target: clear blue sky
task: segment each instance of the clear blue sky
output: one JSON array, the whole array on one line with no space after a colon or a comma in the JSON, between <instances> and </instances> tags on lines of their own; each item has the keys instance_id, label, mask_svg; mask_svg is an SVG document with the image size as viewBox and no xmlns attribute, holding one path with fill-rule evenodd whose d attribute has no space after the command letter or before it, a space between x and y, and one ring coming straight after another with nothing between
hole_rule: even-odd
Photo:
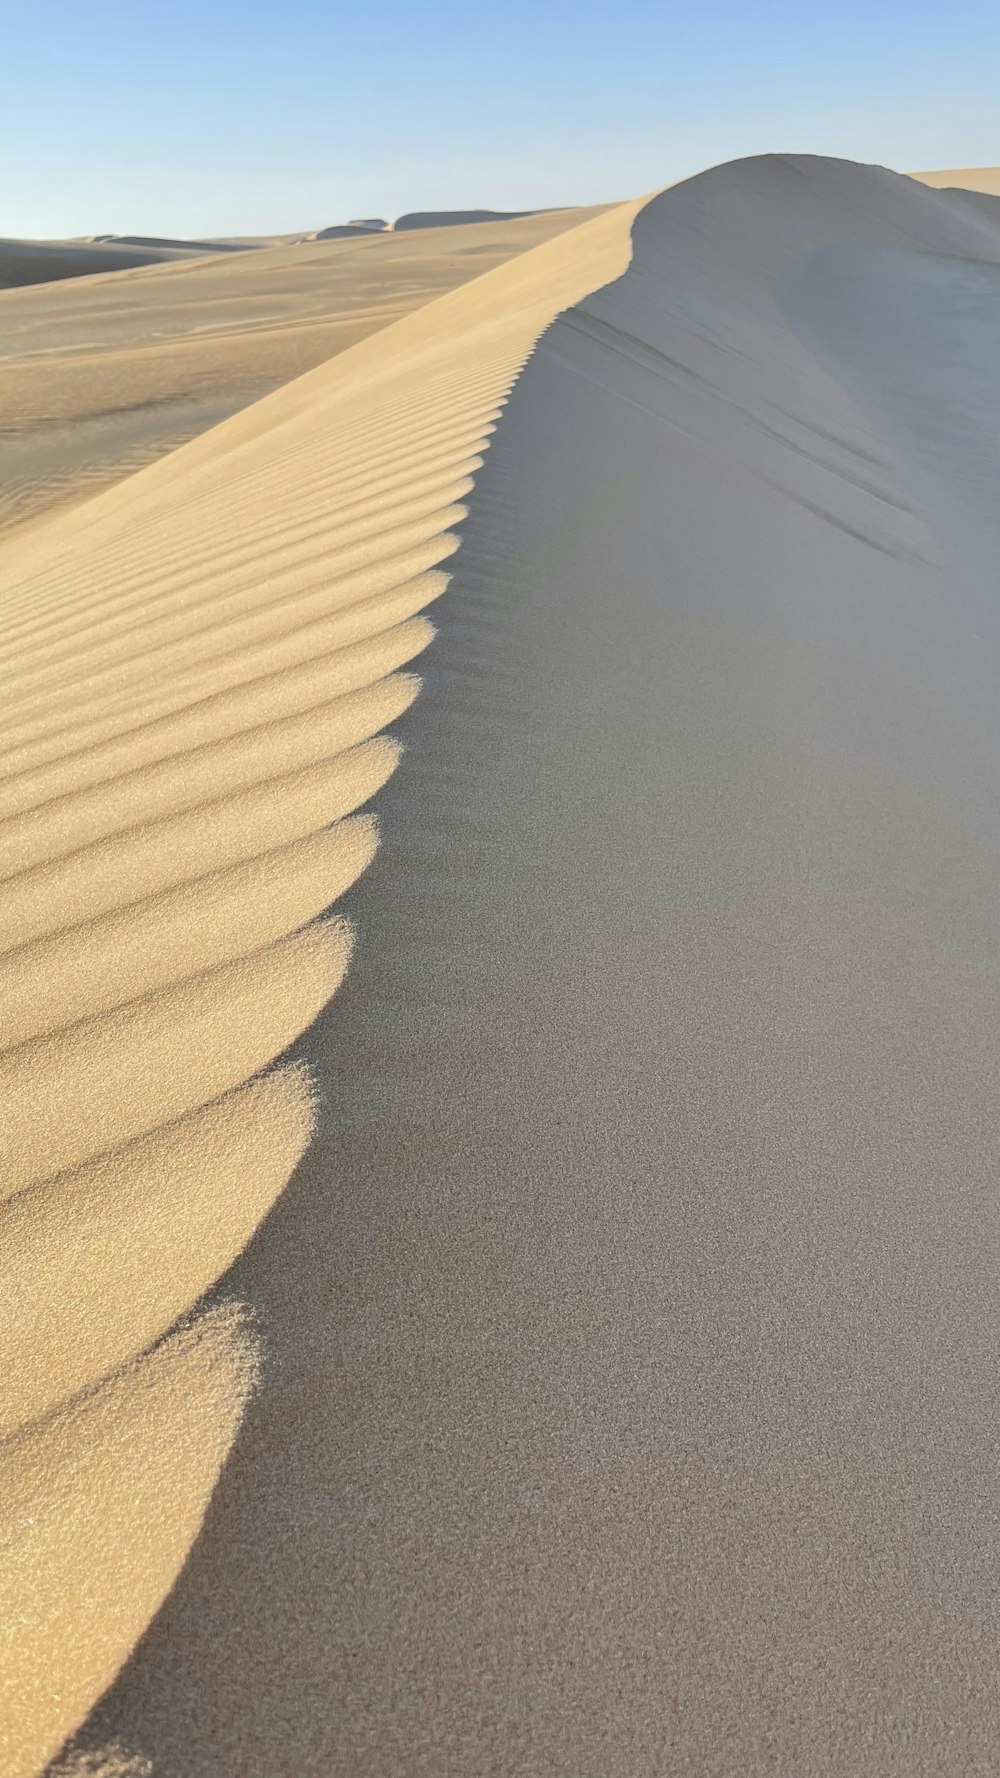
<instances>
[{"instance_id":1,"label":"clear blue sky","mask_svg":"<svg viewBox=\"0 0 1000 1778\"><path fill-rule=\"evenodd\" d=\"M40 237L115 231L172 234L278 232L421 207L523 207L604 201L645 191L735 156L773 150L821 152L908 168L1000 163L1000 0L600 0L169 0L0 0L0 234Z\"/></svg>"}]
</instances>

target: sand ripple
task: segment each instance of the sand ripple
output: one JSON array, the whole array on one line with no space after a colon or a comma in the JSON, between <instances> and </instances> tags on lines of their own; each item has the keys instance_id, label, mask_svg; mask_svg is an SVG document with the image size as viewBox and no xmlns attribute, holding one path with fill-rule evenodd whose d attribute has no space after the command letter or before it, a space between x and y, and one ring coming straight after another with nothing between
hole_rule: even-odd
<instances>
[{"instance_id":1,"label":"sand ripple","mask_svg":"<svg viewBox=\"0 0 1000 1778\"><path fill-rule=\"evenodd\" d=\"M625 267L633 206L625 206L525 255L362 344L110 492L7 545L2 570L0 789L0 1088L6 1112L0 1143L0 1535L6 1545L0 1587L0 1769L6 1778L38 1771L106 1688L168 1591L195 1537L253 1380L255 1337L235 1304L202 1303L274 1202L309 1141L312 1113L309 1080L279 1059L336 990L350 959L351 929L329 910L376 852L375 818L360 810L397 767L399 746L380 732L408 706L419 686L407 667L434 635L424 609L444 592L455 527L508 391L541 331L560 310Z\"/></svg>"}]
</instances>

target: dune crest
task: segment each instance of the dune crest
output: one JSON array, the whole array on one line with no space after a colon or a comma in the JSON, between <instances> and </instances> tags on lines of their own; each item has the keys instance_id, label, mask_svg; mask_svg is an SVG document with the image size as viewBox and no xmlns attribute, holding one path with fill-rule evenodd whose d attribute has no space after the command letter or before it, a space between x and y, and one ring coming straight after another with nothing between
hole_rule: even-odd
<instances>
[{"instance_id":1,"label":"dune crest","mask_svg":"<svg viewBox=\"0 0 1000 1778\"><path fill-rule=\"evenodd\" d=\"M179 257L177 251L109 245L67 249L72 254L157 256L163 263L24 289L3 289L5 249L0 241L0 530L39 525L57 508L80 502L147 464L436 297L586 221L596 212L585 209L395 233L351 226L343 238L218 242L213 256ZM242 244L255 252L222 251Z\"/></svg>"},{"instance_id":2,"label":"dune crest","mask_svg":"<svg viewBox=\"0 0 1000 1778\"><path fill-rule=\"evenodd\" d=\"M1000 1734L996 1441L1000 1396L1000 735L996 590L1000 233L963 200L877 168L777 155L719 168L657 197L635 217L629 271L560 315L519 375L475 485L423 690L408 713L406 765L378 794L383 852L349 897L359 941L346 993L296 1048L323 1087L323 1132L238 1265L232 1284L257 1309L271 1358L198 1545L165 1609L76 1742L140 1748L168 1778L377 1778L505 1771L568 1778L690 1773L938 1778L993 1771ZM247 415L228 432L232 483L251 468Z\"/></svg>"},{"instance_id":3,"label":"dune crest","mask_svg":"<svg viewBox=\"0 0 1000 1778\"><path fill-rule=\"evenodd\" d=\"M623 206L491 273L343 355L96 500L8 543L1 559L5 722L0 737L0 985L5 1021L0 1076L5 1104L0 1252L4 1274L0 1416L0 1533L10 1540L4 1569L6 1648L4 1778L27 1778L52 1756L113 1677L183 1563L237 1424L253 1366L232 1310L196 1306L242 1248L299 1160L312 1124L308 1086L294 1069L266 1070L320 1011L347 967L351 934L328 910L374 855L376 826L358 811L396 769L398 748L379 732L412 701L419 684L405 669L434 635L423 609L444 591L455 525L509 388L542 330L565 305L624 269L634 206Z\"/></svg>"}]
</instances>

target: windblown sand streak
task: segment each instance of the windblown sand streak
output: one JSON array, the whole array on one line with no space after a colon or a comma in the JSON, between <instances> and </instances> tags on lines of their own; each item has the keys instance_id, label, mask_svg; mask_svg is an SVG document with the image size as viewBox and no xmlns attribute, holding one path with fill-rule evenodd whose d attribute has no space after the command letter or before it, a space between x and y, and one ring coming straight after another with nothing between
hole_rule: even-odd
<instances>
[{"instance_id":1,"label":"windblown sand streak","mask_svg":"<svg viewBox=\"0 0 1000 1778\"><path fill-rule=\"evenodd\" d=\"M399 748L379 732L410 703L418 683L403 670L434 634L422 610L444 591L452 534L509 388L542 329L563 308L625 268L635 206L622 206L439 300L90 503L8 542L3 567L0 769L0 998L3 1014L0 1246L0 1536L3 1540L0 1768L5 1778L38 1772L106 1687L172 1584L195 1535L252 1382L254 1337L233 1307L198 1307L279 1194L310 1137L311 1095L301 1070L272 1064L333 995L350 956L350 928L327 912L375 852L374 818L356 813L395 769Z\"/></svg>"}]
</instances>

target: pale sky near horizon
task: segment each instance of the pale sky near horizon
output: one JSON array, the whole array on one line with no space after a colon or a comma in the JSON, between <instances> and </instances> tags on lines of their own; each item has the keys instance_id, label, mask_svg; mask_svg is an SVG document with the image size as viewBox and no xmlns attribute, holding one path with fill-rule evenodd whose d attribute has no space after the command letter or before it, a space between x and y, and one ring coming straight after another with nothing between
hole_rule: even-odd
<instances>
[{"instance_id":1,"label":"pale sky near horizon","mask_svg":"<svg viewBox=\"0 0 1000 1778\"><path fill-rule=\"evenodd\" d=\"M0 0L0 235L46 237L107 232L188 235L291 232L366 215L394 216L413 208L522 208L607 201L638 194L737 156L772 151L813 152L881 162L902 169L1000 164L1000 2L959 0L950 8L923 0L607 0L422 0L354 0L351 5L295 0Z\"/></svg>"}]
</instances>

